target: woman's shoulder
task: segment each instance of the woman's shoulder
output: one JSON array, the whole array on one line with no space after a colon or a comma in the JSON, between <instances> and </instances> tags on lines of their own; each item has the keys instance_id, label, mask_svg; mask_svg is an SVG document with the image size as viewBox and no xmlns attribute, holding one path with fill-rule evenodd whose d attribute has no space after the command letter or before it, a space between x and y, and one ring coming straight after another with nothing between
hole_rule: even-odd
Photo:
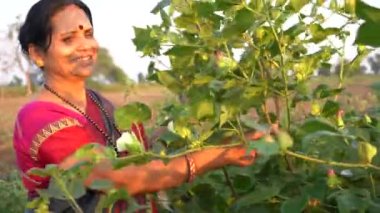
<instances>
[{"instance_id":1,"label":"woman's shoulder","mask_svg":"<svg viewBox=\"0 0 380 213\"><path fill-rule=\"evenodd\" d=\"M16 127L24 130L26 126L30 131L31 133L35 132L51 124L54 124L58 122L59 126L69 126L75 125L82 126L86 122L84 117L78 113L51 102L39 101L32 101L22 106L18 113L16 121Z\"/></svg>"},{"instance_id":2,"label":"woman's shoulder","mask_svg":"<svg viewBox=\"0 0 380 213\"><path fill-rule=\"evenodd\" d=\"M33 119L43 120L46 118L52 119L56 118L67 117L72 117L76 119L80 119L81 115L80 114L55 103L46 101L34 100L36 101L33 101L29 102L22 106L18 112L18 119L35 120Z\"/></svg>"}]
</instances>

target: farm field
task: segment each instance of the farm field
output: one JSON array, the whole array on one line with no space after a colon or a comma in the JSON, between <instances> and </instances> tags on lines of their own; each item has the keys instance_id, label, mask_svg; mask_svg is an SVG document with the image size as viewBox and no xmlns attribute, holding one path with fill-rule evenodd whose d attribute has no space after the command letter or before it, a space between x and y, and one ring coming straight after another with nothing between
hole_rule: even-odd
<instances>
[{"instance_id":1,"label":"farm field","mask_svg":"<svg viewBox=\"0 0 380 213\"><path fill-rule=\"evenodd\" d=\"M5 209L11 206L8 212L18 212L22 209L26 202L26 196L17 173L15 163L15 158L12 143L13 125L19 108L33 98L33 95L29 97L25 97L20 95L8 94L3 94L0 100L0 191L0 199L4 199L0 204L0 212ZM101 93L113 103L117 107L127 103L136 102L142 102L148 105L152 110L153 116L149 123L149 127L153 125L159 109L163 104L172 102L176 99L173 94L163 87L156 85L138 85L126 91L102 91ZM376 107L378 101L375 92L370 88L374 83L379 82L380 77L376 76L357 76L347 80L345 86L345 90L340 96L339 100L345 110L355 110L363 112L372 107ZM336 87L338 81L336 77L319 77L311 81L310 87L313 88L322 83L330 85L332 88ZM306 115L310 112L310 103L307 102L298 104L297 109L297 116ZM273 101L269 100L269 109L274 111ZM16 203L23 206L15 206ZM299 117L301 122L303 116Z\"/></svg>"},{"instance_id":2,"label":"farm field","mask_svg":"<svg viewBox=\"0 0 380 213\"><path fill-rule=\"evenodd\" d=\"M0 173L2 177L15 168L15 160L12 145L13 126L18 109L25 103L33 98L33 94L31 97L25 97L21 96L11 97L5 95L0 101ZM106 97L117 107L127 103L138 101L147 104L153 111L152 123L157 114L157 110L160 105L166 101L173 100L173 95L166 89L157 85L139 85L129 91L127 96L125 91L100 92ZM370 87L374 82L380 82L380 77L371 75L367 76L356 76L347 80L343 94L341 99L348 109L353 108L362 111L377 104L376 96ZM332 87L337 84L338 79L334 77L319 77L313 80L313 86L323 83L330 85ZM309 104L300 104L300 112L305 113L309 112Z\"/></svg>"}]
</instances>

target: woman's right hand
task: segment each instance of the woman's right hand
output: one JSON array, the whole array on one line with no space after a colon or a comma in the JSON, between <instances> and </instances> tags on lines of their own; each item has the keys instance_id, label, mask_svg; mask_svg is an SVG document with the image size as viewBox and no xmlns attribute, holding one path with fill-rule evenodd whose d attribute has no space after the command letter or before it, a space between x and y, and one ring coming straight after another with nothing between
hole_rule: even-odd
<instances>
[{"instance_id":1,"label":"woman's right hand","mask_svg":"<svg viewBox=\"0 0 380 213\"><path fill-rule=\"evenodd\" d=\"M248 166L253 164L254 163L257 156L257 154L256 150L252 150L248 152L246 148L242 146L238 146L236 147L228 148L225 153L224 156L224 157L226 160L230 165L241 166Z\"/></svg>"}]
</instances>

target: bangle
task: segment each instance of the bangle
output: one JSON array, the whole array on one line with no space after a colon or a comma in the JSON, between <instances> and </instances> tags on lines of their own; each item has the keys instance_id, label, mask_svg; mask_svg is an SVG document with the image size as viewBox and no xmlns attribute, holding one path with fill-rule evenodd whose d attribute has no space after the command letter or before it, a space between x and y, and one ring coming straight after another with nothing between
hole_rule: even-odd
<instances>
[{"instance_id":1,"label":"bangle","mask_svg":"<svg viewBox=\"0 0 380 213\"><path fill-rule=\"evenodd\" d=\"M188 173L187 181L188 183L192 182L195 178L196 174L196 166L193 158L188 155L185 155L186 163L187 163Z\"/></svg>"}]
</instances>

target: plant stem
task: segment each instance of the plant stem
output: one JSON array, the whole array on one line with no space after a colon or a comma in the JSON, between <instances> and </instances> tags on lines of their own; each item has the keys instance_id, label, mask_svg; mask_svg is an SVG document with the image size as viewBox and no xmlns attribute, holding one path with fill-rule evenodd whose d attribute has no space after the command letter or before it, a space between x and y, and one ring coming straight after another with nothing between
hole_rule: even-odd
<instances>
[{"instance_id":1,"label":"plant stem","mask_svg":"<svg viewBox=\"0 0 380 213\"><path fill-rule=\"evenodd\" d=\"M231 191L232 195L235 199L237 198L237 194L235 189L229 176L227 169L224 167L223 166L222 170L224 174L226 181L227 184Z\"/></svg>"},{"instance_id":2,"label":"plant stem","mask_svg":"<svg viewBox=\"0 0 380 213\"><path fill-rule=\"evenodd\" d=\"M67 189L64 181L55 174L52 175L52 176L55 180L57 182L58 186L60 189L64 194L67 198L70 204L74 211L74 212L79 213L83 213L82 209L80 207L77 203L74 198Z\"/></svg>"},{"instance_id":3,"label":"plant stem","mask_svg":"<svg viewBox=\"0 0 380 213\"><path fill-rule=\"evenodd\" d=\"M213 148L229 148L239 146L243 144L240 142L238 143L234 143L222 145L213 145L205 146L198 148L190 149L180 153L174 155L166 156L161 156L161 155L149 152L145 153L148 157L149 156L156 158L168 160L186 155L196 151L200 151L204 149ZM128 158L127 156L126 158Z\"/></svg>"},{"instance_id":4,"label":"plant stem","mask_svg":"<svg viewBox=\"0 0 380 213\"><path fill-rule=\"evenodd\" d=\"M321 164L324 164L332 166L342 167L351 168L365 168L363 169L371 168L376 170L380 170L380 167L374 165L369 163L368 164L354 163L348 163L331 161L323 160L316 158L297 153L288 150L284 152L288 155L308 161Z\"/></svg>"},{"instance_id":5,"label":"plant stem","mask_svg":"<svg viewBox=\"0 0 380 213\"><path fill-rule=\"evenodd\" d=\"M343 42L342 52L341 55L340 62L339 79L339 83L338 87L340 90L343 86L344 82L344 73L345 69L344 71L345 60L344 55L345 57L345 49L346 37L344 37ZM335 97L335 101L337 100L339 95L337 94Z\"/></svg>"},{"instance_id":6,"label":"plant stem","mask_svg":"<svg viewBox=\"0 0 380 213\"><path fill-rule=\"evenodd\" d=\"M272 123L269 115L267 103L268 95L268 87L266 84L265 87L264 94L265 100L262 106L262 109L265 115L265 119L266 119L268 124L271 125ZM266 80L264 79L271 80L271 77L269 73L264 70L264 66L262 64L261 60L259 60L258 63L259 68L261 72L261 77L264 82Z\"/></svg>"},{"instance_id":7,"label":"plant stem","mask_svg":"<svg viewBox=\"0 0 380 213\"><path fill-rule=\"evenodd\" d=\"M278 96L275 96L273 100L275 108L276 115L277 117L277 121L275 122L279 123L281 114L279 113L281 113L280 110L280 101Z\"/></svg>"},{"instance_id":8,"label":"plant stem","mask_svg":"<svg viewBox=\"0 0 380 213\"><path fill-rule=\"evenodd\" d=\"M375 181L371 172L369 174L369 178L371 183L372 193L373 198L376 198L376 194Z\"/></svg>"},{"instance_id":9,"label":"plant stem","mask_svg":"<svg viewBox=\"0 0 380 213\"><path fill-rule=\"evenodd\" d=\"M291 121L290 115L289 98L288 81L287 74L285 69L284 58L285 52L284 54L284 49L282 48L278 34L271 21L271 18L269 13L269 8L265 8L268 12L266 15L267 21L271 29L274 36L280 52L280 69L281 73L284 83L285 88L284 89L285 95L284 93L285 98L286 108L287 123L286 127L288 131L289 130ZM265 6L266 5L264 0L262 0L262 2Z\"/></svg>"},{"instance_id":10,"label":"plant stem","mask_svg":"<svg viewBox=\"0 0 380 213\"><path fill-rule=\"evenodd\" d=\"M268 124L271 125L272 125L272 124L268 111L267 101L266 103L266 100L262 106L262 110L263 110L265 115L265 119L266 119Z\"/></svg>"},{"instance_id":11,"label":"plant stem","mask_svg":"<svg viewBox=\"0 0 380 213\"><path fill-rule=\"evenodd\" d=\"M210 145L197 148L189 149L183 152L173 155L166 156L164 155L157 154L150 152L145 152L137 155L133 155L124 157L117 158L115 161L115 162L122 161L133 161L133 159L140 159L140 157L144 156L148 158L166 160L170 160L175 158L185 156L183 155L189 154L193 152L200 151L204 149L213 148L230 148L242 145L244 144L241 142L237 142L239 143L235 143L220 145Z\"/></svg>"},{"instance_id":12,"label":"plant stem","mask_svg":"<svg viewBox=\"0 0 380 213\"><path fill-rule=\"evenodd\" d=\"M239 133L242 141L243 141L244 144L247 144L247 141L245 137L244 130L243 130L239 116L236 117L236 118L239 129Z\"/></svg>"}]
</instances>

